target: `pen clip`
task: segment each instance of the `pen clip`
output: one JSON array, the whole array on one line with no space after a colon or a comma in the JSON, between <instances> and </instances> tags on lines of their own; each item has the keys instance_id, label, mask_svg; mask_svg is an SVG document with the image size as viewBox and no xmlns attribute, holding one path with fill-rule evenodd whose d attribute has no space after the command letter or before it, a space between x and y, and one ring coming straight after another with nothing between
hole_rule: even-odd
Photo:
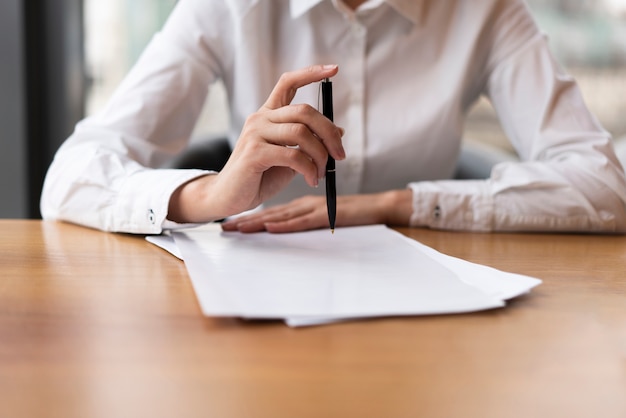
<instances>
[{"instance_id":1,"label":"pen clip","mask_svg":"<svg viewBox=\"0 0 626 418\"><path fill-rule=\"evenodd\" d=\"M324 113L325 107L324 109L324 104L319 102L323 101L323 92L324 86L326 83L331 86L330 77L329 79L328 77L323 79L323 80L319 82L318 91L317 105L317 109L320 113ZM332 104L331 102L331 106L332 108Z\"/></svg>"},{"instance_id":2,"label":"pen clip","mask_svg":"<svg viewBox=\"0 0 626 418\"><path fill-rule=\"evenodd\" d=\"M322 84L322 82L319 82L318 89L317 106L317 110L321 113L322 113L321 104Z\"/></svg>"}]
</instances>

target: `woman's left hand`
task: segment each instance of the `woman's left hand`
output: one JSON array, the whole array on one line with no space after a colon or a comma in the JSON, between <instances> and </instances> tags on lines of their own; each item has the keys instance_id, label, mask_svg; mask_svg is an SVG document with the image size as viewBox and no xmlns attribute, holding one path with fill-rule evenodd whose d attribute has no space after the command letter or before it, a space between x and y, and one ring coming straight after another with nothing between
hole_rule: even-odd
<instances>
[{"instance_id":1,"label":"woman's left hand","mask_svg":"<svg viewBox=\"0 0 626 418\"><path fill-rule=\"evenodd\" d=\"M268 208L252 214L234 218L221 224L224 231L256 232L265 231L277 233L295 232L329 227L329 223L325 198L320 196L306 196L294 200L286 204ZM407 226L412 212L412 192L408 189L375 194L338 196L337 207L336 227L376 224L384 224L400 226Z\"/></svg>"}]
</instances>

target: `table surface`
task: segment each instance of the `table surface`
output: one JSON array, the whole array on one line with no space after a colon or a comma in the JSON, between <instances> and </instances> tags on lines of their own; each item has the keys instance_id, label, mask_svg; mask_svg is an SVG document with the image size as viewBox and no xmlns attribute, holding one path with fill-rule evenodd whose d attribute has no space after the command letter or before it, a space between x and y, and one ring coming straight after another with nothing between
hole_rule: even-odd
<instances>
[{"instance_id":1,"label":"table surface","mask_svg":"<svg viewBox=\"0 0 626 418\"><path fill-rule=\"evenodd\" d=\"M203 317L183 263L137 236L105 233L58 222L0 219L0 417L119 417L123 416L236 417L626 417L626 236L535 234L478 234L400 228L405 234L444 253L511 272L538 277L545 283L501 309L468 314L363 320L294 330L279 322L252 322L236 319Z\"/></svg>"}]
</instances>

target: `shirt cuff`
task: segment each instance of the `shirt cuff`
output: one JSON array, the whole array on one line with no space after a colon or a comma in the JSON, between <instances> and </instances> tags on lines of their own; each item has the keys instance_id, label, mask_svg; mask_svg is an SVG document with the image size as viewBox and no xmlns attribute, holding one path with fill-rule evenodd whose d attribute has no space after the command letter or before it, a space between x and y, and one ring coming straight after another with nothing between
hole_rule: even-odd
<instances>
[{"instance_id":1,"label":"shirt cuff","mask_svg":"<svg viewBox=\"0 0 626 418\"><path fill-rule=\"evenodd\" d=\"M490 192L488 181L478 180L456 180L452 181L421 182L411 183L407 186L413 191L413 211L410 221L410 225L416 227L427 227L437 229L483 231L483 232L492 231L494 227L494 208L493 197Z\"/></svg>"},{"instance_id":2,"label":"shirt cuff","mask_svg":"<svg viewBox=\"0 0 626 418\"><path fill-rule=\"evenodd\" d=\"M209 171L199 170L167 169L151 169L137 172L128 177L118 196L113 223L111 230L117 232L149 234L160 234L165 226L170 230L184 225L166 221L170 198L174 191L183 184L195 178L213 173Z\"/></svg>"}]
</instances>

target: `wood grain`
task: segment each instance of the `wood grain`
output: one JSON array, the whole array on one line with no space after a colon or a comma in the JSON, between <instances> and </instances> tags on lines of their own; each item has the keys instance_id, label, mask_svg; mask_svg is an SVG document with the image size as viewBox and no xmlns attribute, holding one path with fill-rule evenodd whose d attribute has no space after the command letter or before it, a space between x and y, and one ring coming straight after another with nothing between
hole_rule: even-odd
<instances>
[{"instance_id":1,"label":"wood grain","mask_svg":"<svg viewBox=\"0 0 626 418\"><path fill-rule=\"evenodd\" d=\"M64 223L0 219L0 417L426 417L626 417L626 236L529 234L478 234L406 229L400 231L447 254L508 271L531 275L545 280L542 285L502 309L472 314L367 320L294 330L279 322L250 322L202 317L183 263L137 236L104 233Z\"/></svg>"}]
</instances>

